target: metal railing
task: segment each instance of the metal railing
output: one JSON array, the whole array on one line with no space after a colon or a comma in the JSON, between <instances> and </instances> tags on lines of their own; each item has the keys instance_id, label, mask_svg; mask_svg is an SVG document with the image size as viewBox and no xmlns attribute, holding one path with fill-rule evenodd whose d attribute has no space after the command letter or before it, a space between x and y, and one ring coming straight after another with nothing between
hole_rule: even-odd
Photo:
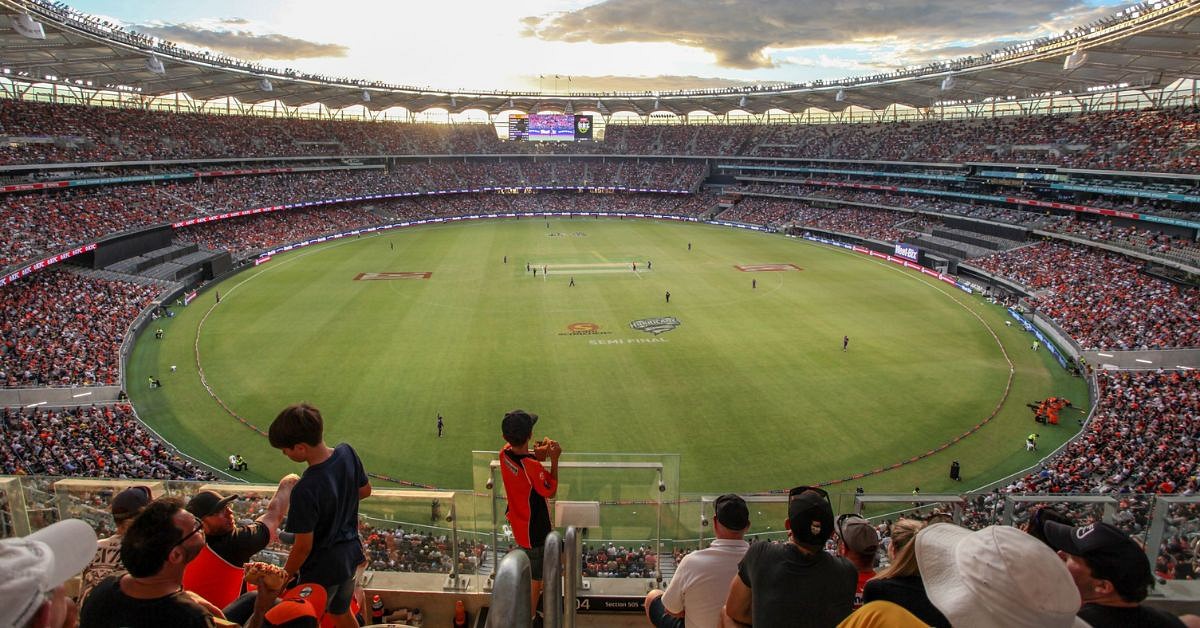
<instances>
[{"instance_id":1,"label":"metal railing","mask_svg":"<svg viewBox=\"0 0 1200 628\"><path fill-rule=\"evenodd\" d=\"M532 621L531 596L531 567L529 559L524 551L518 549L509 552L501 561L497 569L486 626L488 628L530 628Z\"/></svg>"}]
</instances>

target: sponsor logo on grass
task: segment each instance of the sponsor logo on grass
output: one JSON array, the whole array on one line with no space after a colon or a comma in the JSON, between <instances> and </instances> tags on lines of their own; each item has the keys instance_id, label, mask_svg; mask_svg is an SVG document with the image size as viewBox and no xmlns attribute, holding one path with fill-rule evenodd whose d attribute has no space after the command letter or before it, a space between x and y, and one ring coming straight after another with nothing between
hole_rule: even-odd
<instances>
[{"instance_id":1,"label":"sponsor logo on grass","mask_svg":"<svg viewBox=\"0 0 1200 628\"><path fill-rule=\"evenodd\" d=\"M380 281L410 279L428 279L432 277L432 272L368 272L366 273L360 273L353 279L356 281Z\"/></svg>"},{"instance_id":2,"label":"sponsor logo on grass","mask_svg":"<svg viewBox=\"0 0 1200 628\"><path fill-rule=\"evenodd\" d=\"M610 339L594 339L587 341L592 345L624 345L651 344L666 343L669 339L658 337L650 338L636 338L624 339L620 338Z\"/></svg>"},{"instance_id":3,"label":"sponsor logo on grass","mask_svg":"<svg viewBox=\"0 0 1200 628\"><path fill-rule=\"evenodd\" d=\"M560 332L559 335L579 336L602 335L612 334L608 331L602 331L600 325L592 322L577 322L569 324L564 332Z\"/></svg>"},{"instance_id":4,"label":"sponsor logo on grass","mask_svg":"<svg viewBox=\"0 0 1200 628\"><path fill-rule=\"evenodd\" d=\"M670 331L680 326L681 322L673 316L661 317L635 320L630 322L630 327L635 330L651 333L656 336L665 332Z\"/></svg>"},{"instance_id":5,"label":"sponsor logo on grass","mask_svg":"<svg viewBox=\"0 0 1200 628\"><path fill-rule=\"evenodd\" d=\"M793 264L757 264L755 265L736 265L735 268L742 272L770 272L795 271L800 271L804 269Z\"/></svg>"}]
</instances>

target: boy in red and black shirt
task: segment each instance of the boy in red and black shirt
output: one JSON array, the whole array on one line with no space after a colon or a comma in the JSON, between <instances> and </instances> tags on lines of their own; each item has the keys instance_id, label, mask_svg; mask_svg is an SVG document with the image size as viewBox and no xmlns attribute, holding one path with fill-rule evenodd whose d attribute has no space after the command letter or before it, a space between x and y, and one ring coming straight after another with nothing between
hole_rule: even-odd
<instances>
[{"instance_id":1,"label":"boy in red and black shirt","mask_svg":"<svg viewBox=\"0 0 1200 628\"><path fill-rule=\"evenodd\" d=\"M537 422L538 416L518 409L505 414L502 423L502 432L507 444L500 453L500 467L508 502L506 516L512 528L514 539L530 558L532 579L531 606L535 613L542 586L543 555L545 540L552 528L547 500L555 496L558 484L558 461L562 451L558 442L546 439L529 448L533 425ZM540 462L548 459L552 462L548 472Z\"/></svg>"}]
</instances>

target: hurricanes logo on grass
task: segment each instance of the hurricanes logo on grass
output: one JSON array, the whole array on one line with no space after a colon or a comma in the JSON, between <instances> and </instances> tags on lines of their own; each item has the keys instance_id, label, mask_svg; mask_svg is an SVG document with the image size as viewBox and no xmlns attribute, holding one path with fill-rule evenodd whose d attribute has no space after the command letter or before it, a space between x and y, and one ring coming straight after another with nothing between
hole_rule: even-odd
<instances>
[{"instance_id":1,"label":"hurricanes logo on grass","mask_svg":"<svg viewBox=\"0 0 1200 628\"><path fill-rule=\"evenodd\" d=\"M668 317L663 317L635 320L630 322L630 327L635 330L641 331L658 335L676 328L682 323L677 318L670 316Z\"/></svg>"},{"instance_id":2,"label":"hurricanes logo on grass","mask_svg":"<svg viewBox=\"0 0 1200 628\"><path fill-rule=\"evenodd\" d=\"M559 335L581 336L582 335L595 335L612 334L608 331L601 331L600 325L590 322L576 322L568 325L565 332L560 332Z\"/></svg>"}]
</instances>

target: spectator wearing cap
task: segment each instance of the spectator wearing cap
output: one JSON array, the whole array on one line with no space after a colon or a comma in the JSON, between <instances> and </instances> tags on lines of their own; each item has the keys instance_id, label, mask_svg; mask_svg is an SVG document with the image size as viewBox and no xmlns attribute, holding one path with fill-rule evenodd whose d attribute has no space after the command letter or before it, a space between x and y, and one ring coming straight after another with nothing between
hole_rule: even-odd
<instances>
[{"instance_id":1,"label":"spectator wearing cap","mask_svg":"<svg viewBox=\"0 0 1200 628\"><path fill-rule=\"evenodd\" d=\"M1054 522L1068 526L1073 524L1071 518L1051 506L1044 505L1035 508L1031 513L1029 519L1018 527L1023 531L1043 542L1049 544L1045 536L1045 527L1048 522Z\"/></svg>"},{"instance_id":2,"label":"spectator wearing cap","mask_svg":"<svg viewBox=\"0 0 1200 628\"><path fill-rule=\"evenodd\" d=\"M133 486L120 491L113 497L110 508L116 527L116 534L98 542L98 551L90 563L86 566L81 575L81 587L78 599L82 601L96 584L110 575L122 575L126 572L120 560L120 548L123 536L135 517L152 501L151 490L145 486Z\"/></svg>"},{"instance_id":3,"label":"spectator wearing cap","mask_svg":"<svg viewBox=\"0 0 1200 628\"><path fill-rule=\"evenodd\" d=\"M1009 526L990 526L974 532L951 523L929 524L916 535L915 545L917 561L929 599L953 626L968 626L972 628L1011 628L1017 626L1048 628L1083 628L1088 624L1074 616L1080 604L1080 597L1063 562L1047 546L1031 536Z\"/></svg>"},{"instance_id":4,"label":"spectator wearing cap","mask_svg":"<svg viewBox=\"0 0 1200 628\"><path fill-rule=\"evenodd\" d=\"M1181 619L1161 610L1141 604L1148 595L1153 582L1153 576L1147 556L1133 539L1113 525L1100 522L1078 528L1048 520L1043 526L1047 544L1058 552L1075 583L1083 604L1077 615L1095 628L1139 626L1149 628L1181 628L1186 625Z\"/></svg>"},{"instance_id":5,"label":"spectator wearing cap","mask_svg":"<svg viewBox=\"0 0 1200 628\"><path fill-rule=\"evenodd\" d=\"M289 506L292 489L300 478L294 474L288 474L280 482L263 515L249 525L237 525L229 504L240 497L236 494L225 497L211 490L200 491L188 501L186 509L203 524L206 542L198 557L186 567L183 581L185 589L197 593L220 608L228 607L243 591L243 577L244 567L251 557L263 550L278 533L278 529Z\"/></svg>"},{"instance_id":6,"label":"spectator wearing cap","mask_svg":"<svg viewBox=\"0 0 1200 628\"><path fill-rule=\"evenodd\" d=\"M513 531L514 541L528 554L531 565L531 608L536 613L542 586L543 556L545 540L552 528L547 501L555 496L558 486L558 462L562 450L558 443L546 438L531 450L529 446L533 427L539 419L537 415L518 409L507 413L502 420L502 434L506 443L499 455L501 472L507 498L506 517ZM539 462L548 458L551 464L549 471Z\"/></svg>"},{"instance_id":7,"label":"spectator wearing cap","mask_svg":"<svg viewBox=\"0 0 1200 628\"><path fill-rule=\"evenodd\" d=\"M650 623L660 628L677 628L685 625L689 628L716 628L720 625L722 605L728 592L731 580L737 575L738 565L750 546L743 538L750 524L748 507L744 499L734 493L719 496L714 502L713 528L715 539L708 548L688 554L679 564L666 591L654 589L646 596L645 607Z\"/></svg>"},{"instance_id":8,"label":"spectator wearing cap","mask_svg":"<svg viewBox=\"0 0 1200 628\"><path fill-rule=\"evenodd\" d=\"M790 539L784 543L756 543L747 550L730 585L725 611L728 619L757 628L788 627L826 627L835 625L851 613L857 578L855 566L844 558L827 553L822 549L833 533L835 522L828 494L820 488L801 486L789 491L787 527Z\"/></svg>"},{"instance_id":9,"label":"spectator wearing cap","mask_svg":"<svg viewBox=\"0 0 1200 628\"><path fill-rule=\"evenodd\" d=\"M222 611L204 599L182 589L183 574L187 564L199 554L205 543L203 524L185 509L181 501L174 498L159 498L148 505L135 518L122 539L121 559L128 572L122 576L110 576L99 583L84 602L80 612L80 627L85 628L211 628L215 618L223 619ZM279 591L261 590L246 628L261 628L265 612L274 604Z\"/></svg>"},{"instance_id":10,"label":"spectator wearing cap","mask_svg":"<svg viewBox=\"0 0 1200 628\"><path fill-rule=\"evenodd\" d=\"M76 606L67 595L64 584L87 566L97 551L97 539L94 531L87 523L77 519L68 519L53 524L25 537L0 540L0 626L16 628L73 628L76 624Z\"/></svg>"},{"instance_id":11,"label":"spectator wearing cap","mask_svg":"<svg viewBox=\"0 0 1200 628\"><path fill-rule=\"evenodd\" d=\"M838 517L835 525L838 538L838 553L852 563L856 568L858 575L854 604L855 609L861 607L863 602L863 588L868 581L875 577L874 565L880 542L880 537L876 529L865 519L857 515L845 514Z\"/></svg>"},{"instance_id":12,"label":"spectator wearing cap","mask_svg":"<svg viewBox=\"0 0 1200 628\"><path fill-rule=\"evenodd\" d=\"M927 625L937 628L950 628L950 623L928 598L916 559L914 540L918 532L926 526L922 520L904 518L891 525L890 542L886 548L890 564L868 582L863 589L862 598L865 604L880 601L887 601L901 606Z\"/></svg>"}]
</instances>

